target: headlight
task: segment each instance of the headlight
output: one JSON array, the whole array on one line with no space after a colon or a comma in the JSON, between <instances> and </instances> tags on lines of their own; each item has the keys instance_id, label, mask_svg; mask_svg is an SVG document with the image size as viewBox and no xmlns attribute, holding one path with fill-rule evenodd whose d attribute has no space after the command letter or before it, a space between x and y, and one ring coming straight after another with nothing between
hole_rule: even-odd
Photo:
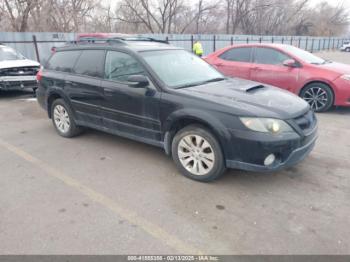
<instances>
[{"instance_id":1,"label":"headlight","mask_svg":"<svg viewBox=\"0 0 350 262\"><path fill-rule=\"evenodd\" d=\"M350 75L342 75L341 78L345 80L350 81Z\"/></svg>"},{"instance_id":2,"label":"headlight","mask_svg":"<svg viewBox=\"0 0 350 262\"><path fill-rule=\"evenodd\" d=\"M282 120L269 118L257 118L245 117L241 117L240 119L243 124L249 129L254 131L268 133L276 134L284 132L293 132L293 130L290 126L289 124Z\"/></svg>"}]
</instances>

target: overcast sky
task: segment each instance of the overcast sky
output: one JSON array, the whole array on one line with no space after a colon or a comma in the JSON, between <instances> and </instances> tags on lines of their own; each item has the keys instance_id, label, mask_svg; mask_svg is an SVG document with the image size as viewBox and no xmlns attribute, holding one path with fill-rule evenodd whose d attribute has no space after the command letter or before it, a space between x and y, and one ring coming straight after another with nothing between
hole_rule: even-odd
<instances>
[{"instance_id":1,"label":"overcast sky","mask_svg":"<svg viewBox=\"0 0 350 262\"><path fill-rule=\"evenodd\" d=\"M350 10L350 0L328 0L327 2L332 5L336 6L342 3L343 3L344 7L349 8ZM104 5L109 5L110 2L112 5L112 7L116 5L118 1L119 0L102 0L102 3L106 4ZM321 2L326 1L324 0L311 0L311 4L315 5Z\"/></svg>"},{"instance_id":2,"label":"overcast sky","mask_svg":"<svg viewBox=\"0 0 350 262\"><path fill-rule=\"evenodd\" d=\"M344 7L349 8L350 8L350 1L348 0L328 0L327 2L332 5L336 6L342 3L344 4ZM313 4L316 4L324 1L320 0L311 0L312 5Z\"/></svg>"}]
</instances>

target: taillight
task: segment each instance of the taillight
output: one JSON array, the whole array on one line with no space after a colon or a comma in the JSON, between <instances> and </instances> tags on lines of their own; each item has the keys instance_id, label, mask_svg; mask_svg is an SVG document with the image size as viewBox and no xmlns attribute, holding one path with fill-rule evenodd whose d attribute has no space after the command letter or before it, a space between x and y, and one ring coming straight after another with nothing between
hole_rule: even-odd
<instances>
[{"instance_id":1,"label":"taillight","mask_svg":"<svg viewBox=\"0 0 350 262\"><path fill-rule=\"evenodd\" d=\"M42 69L40 69L36 75L36 77L37 81L41 81L42 79Z\"/></svg>"}]
</instances>

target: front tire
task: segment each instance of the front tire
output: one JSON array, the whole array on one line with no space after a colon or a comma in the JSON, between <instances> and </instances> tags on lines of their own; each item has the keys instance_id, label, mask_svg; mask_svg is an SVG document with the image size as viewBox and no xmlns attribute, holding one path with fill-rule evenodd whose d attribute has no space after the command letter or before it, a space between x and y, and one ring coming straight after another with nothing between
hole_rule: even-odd
<instances>
[{"instance_id":1,"label":"front tire","mask_svg":"<svg viewBox=\"0 0 350 262\"><path fill-rule=\"evenodd\" d=\"M56 130L59 135L66 138L70 138L76 136L82 132L81 128L76 125L73 116L72 112L70 108L63 99L57 99L52 103L51 110L51 118L54 126Z\"/></svg>"},{"instance_id":2,"label":"front tire","mask_svg":"<svg viewBox=\"0 0 350 262\"><path fill-rule=\"evenodd\" d=\"M177 132L172 143L172 154L174 162L183 175L191 179L202 182L209 182L218 178L223 175L226 169L225 167L224 158L221 148L217 140L209 130L199 125L190 125Z\"/></svg>"},{"instance_id":3,"label":"front tire","mask_svg":"<svg viewBox=\"0 0 350 262\"><path fill-rule=\"evenodd\" d=\"M345 50L346 52L350 52L350 48L346 48Z\"/></svg>"},{"instance_id":4,"label":"front tire","mask_svg":"<svg viewBox=\"0 0 350 262\"><path fill-rule=\"evenodd\" d=\"M334 99L334 95L330 87L327 85L323 83L314 83L307 85L302 91L300 95L306 102L308 102L313 111L318 112L324 112L329 110L333 105Z\"/></svg>"}]
</instances>

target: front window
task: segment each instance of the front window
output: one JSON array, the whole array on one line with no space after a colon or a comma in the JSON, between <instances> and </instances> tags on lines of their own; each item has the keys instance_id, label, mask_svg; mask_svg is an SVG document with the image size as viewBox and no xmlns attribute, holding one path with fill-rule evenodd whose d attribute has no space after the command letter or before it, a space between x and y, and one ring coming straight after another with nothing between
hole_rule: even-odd
<instances>
[{"instance_id":1,"label":"front window","mask_svg":"<svg viewBox=\"0 0 350 262\"><path fill-rule=\"evenodd\" d=\"M223 75L221 74L207 63L200 58L184 50L163 50L159 51L151 51L141 52L141 54L147 63L164 83L171 88L185 88L183 87L198 85L213 81L219 81L224 79Z\"/></svg>"},{"instance_id":2,"label":"front window","mask_svg":"<svg viewBox=\"0 0 350 262\"><path fill-rule=\"evenodd\" d=\"M26 59L21 54L17 52L13 49L9 47L0 47L0 61L13 60L21 60Z\"/></svg>"},{"instance_id":3,"label":"front window","mask_svg":"<svg viewBox=\"0 0 350 262\"><path fill-rule=\"evenodd\" d=\"M283 65L283 62L291 58L288 56L278 51L271 48L258 48L256 49L255 58L255 63L259 64L278 65Z\"/></svg>"},{"instance_id":4,"label":"front window","mask_svg":"<svg viewBox=\"0 0 350 262\"><path fill-rule=\"evenodd\" d=\"M306 51L290 45L287 45L283 48L288 52L289 52L301 60L307 63L312 64L321 65L319 64L324 64L331 61L327 61L310 53Z\"/></svg>"},{"instance_id":5,"label":"front window","mask_svg":"<svg viewBox=\"0 0 350 262\"><path fill-rule=\"evenodd\" d=\"M121 52L113 51L108 51L107 53L105 67L105 79L112 80L120 82L127 82L128 77L132 75L146 75L143 68L136 59L129 55Z\"/></svg>"}]
</instances>

